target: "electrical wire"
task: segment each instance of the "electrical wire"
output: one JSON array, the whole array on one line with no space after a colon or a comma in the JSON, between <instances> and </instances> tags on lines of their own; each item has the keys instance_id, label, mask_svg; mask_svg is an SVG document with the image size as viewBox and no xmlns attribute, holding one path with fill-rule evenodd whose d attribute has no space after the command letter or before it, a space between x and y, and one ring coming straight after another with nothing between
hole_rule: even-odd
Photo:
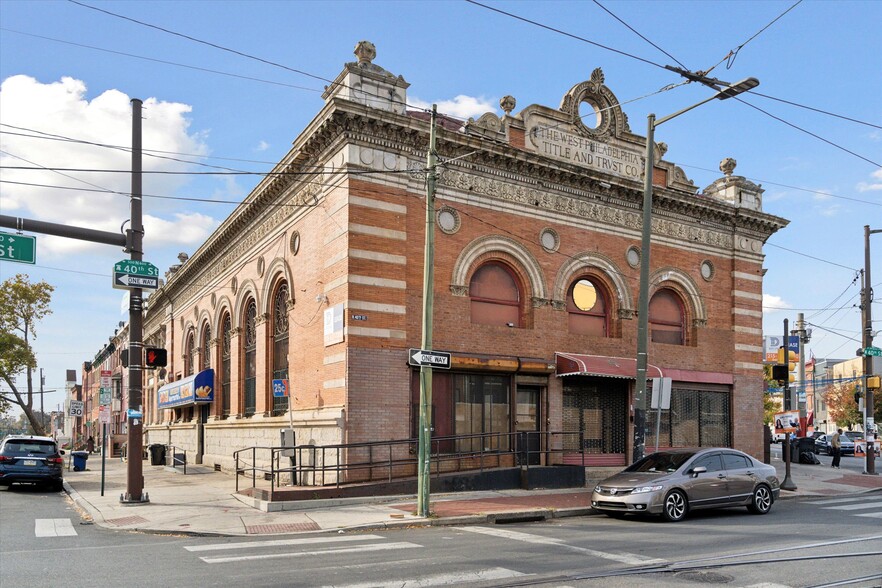
<instances>
[{"instance_id":1,"label":"electrical wire","mask_svg":"<svg viewBox=\"0 0 882 588\"><path fill-rule=\"evenodd\" d=\"M509 17L579 41L601 48L662 69L666 68L662 65L651 61L623 51L616 49L559 29L538 22L494 7L483 4L474 0L465 0L466 2L480 7Z\"/></svg>"},{"instance_id":2,"label":"electrical wire","mask_svg":"<svg viewBox=\"0 0 882 588\"><path fill-rule=\"evenodd\" d=\"M0 27L1 31L22 35L58 43L122 56L152 62L235 78L307 91L321 94L324 90L264 79L185 64L154 58L108 49L59 39L11 29Z\"/></svg>"},{"instance_id":3,"label":"electrical wire","mask_svg":"<svg viewBox=\"0 0 882 588\"><path fill-rule=\"evenodd\" d=\"M853 272L857 272L861 270L853 268L831 261L820 258L797 251L778 245L771 243L765 243L767 245L790 252L799 255L818 261L839 267L849 270Z\"/></svg>"},{"instance_id":4,"label":"electrical wire","mask_svg":"<svg viewBox=\"0 0 882 588\"><path fill-rule=\"evenodd\" d=\"M689 69L682 62L643 35L611 11L597 0L593 0L595 4L627 28L671 59L680 65L683 69Z\"/></svg>"}]
</instances>

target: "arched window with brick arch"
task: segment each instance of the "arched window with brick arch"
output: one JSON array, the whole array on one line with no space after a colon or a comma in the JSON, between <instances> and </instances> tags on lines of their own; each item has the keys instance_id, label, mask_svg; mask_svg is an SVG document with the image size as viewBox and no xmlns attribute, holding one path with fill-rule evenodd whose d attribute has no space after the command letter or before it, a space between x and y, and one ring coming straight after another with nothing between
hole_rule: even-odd
<instances>
[{"instance_id":1,"label":"arched window with brick arch","mask_svg":"<svg viewBox=\"0 0 882 588\"><path fill-rule=\"evenodd\" d=\"M186 377L194 374L196 349L195 344L195 334L192 328L190 329L187 334L185 342L184 361L184 371L183 376Z\"/></svg>"},{"instance_id":2,"label":"arched window with brick arch","mask_svg":"<svg viewBox=\"0 0 882 588\"><path fill-rule=\"evenodd\" d=\"M608 296L603 288L597 281L589 276L583 276L573 281L568 290L567 299L568 325L570 333L603 337L608 336Z\"/></svg>"},{"instance_id":3,"label":"arched window with brick arch","mask_svg":"<svg viewBox=\"0 0 882 588\"><path fill-rule=\"evenodd\" d=\"M221 415L225 417L229 416L231 408L231 376L232 338L232 324L230 312L225 312L221 321L220 351L221 361L219 382L220 380L220 407Z\"/></svg>"},{"instance_id":4,"label":"arched window with brick arch","mask_svg":"<svg viewBox=\"0 0 882 588\"><path fill-rule=\"evenodd\" d=\"M495 261L490 261L480 266L474 273L470 281L469 288L471 315L471 323L478 324L518 327L522 326L522 289L518 279L513 270L505 264Z\"/></svg>"},{"instance_id":5,"label":"arched window with brick arch","mask_svg":"<svg viewBox=\"0 0 882 588\"><path fill-rule=\"evenodd\" d=\"M650 338L652 342L680 345L685 345L685 318L684 305L680 296L673 290L669 288L662 288L655 292L650 300L648 321L650 333Z\"/></svg>"},{"instance_id":6,"label":"arched window with brick arch","mask_svg":"<svg viewBox=\"0 0 882 588\"><path fill-rule=\"evenodd\" d=\"M256 411L256 368L257 346L257 305L253 298L247 302L243 319L243 334L241 343L243 362L243 388L242 392L243 402L243 416L253 416Z\"/></svg>"},{"instance_id":7,"label":"arched window with brick arch","mask_svg":"<svg viewBox=\"0 0 882 588\"><path fill-rule=\"evenodd\" d=\"M199 370L201 371L206 370L211 368L210 344L211 336L211 329L207 321L203 326L200 347L200 357Z\"/></svg>"},{"instance_id":8,"label":"arched window with brick arch","mask_svg":"<svg viewBox=\"0 0 882 588\"><path fill-rule=\"evenodd\" d=\"M272 379L288 379L289 328L287 305L289 297L288 285L282 282L278 287L273 298L272 315ZM288 408L291 398L279 397L272 397L273 416L283 414Z\"/></svg>"}]
</instances>

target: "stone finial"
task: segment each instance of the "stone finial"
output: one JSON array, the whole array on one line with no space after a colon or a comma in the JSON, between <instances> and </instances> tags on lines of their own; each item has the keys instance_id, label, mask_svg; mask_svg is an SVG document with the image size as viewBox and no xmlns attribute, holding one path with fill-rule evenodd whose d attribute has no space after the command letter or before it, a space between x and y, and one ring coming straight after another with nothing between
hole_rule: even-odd
<instances>
[{"instance_id":1,"label":"stone finial","mask_svg":"<svg viewBox=\"0 0 882 588\"><path fill-rule=\"evenodd\" d=\"M187 253L183 252L180 252L177 257L181 264L182 264L187 261L189 257Z\"/></svg>"},{"instance_id":2,"label":"stone finial","mask_svg":"<svg viewBox=\"0 0 882 588\"><path fill-rule=\"evenodd\" d=\"M358 42L353 53L358 57L359 64L370 64L376 56L376 49L374 44L368 41L365 40Z\"/></svg>"},{"instance_id":3,"label":"stone finial","mask_svg":"<svg viewBox=\"0 0 882 588\"><path fill-rule=\"evenodd\" d=\"M737 164L736 160L730 157L728 157L721 161L720 165L720 169L724 174L726 176L731 176Z\"/></svg>"},{"instance_id":4,"label":"stone finial","mask_svg":"<svg viewBox=\"0 0 882 588\"><path fill-rule=\"evenodd\" d=\"M660 142L658 143L657 144L657 150L659 155L659 159L663 158L666 153L667 153L668 149L668 145L664 142Z\"/></svg>"},{"instance_id":5,"label":"stone finial","mask_svg":"<svg viewBox=\"0 0 882 588\"><path fill-rule=\"evenodd\" d=\"M516 105L516 101L514 97L509 95L505 95L499 102L500 106L505 113L509 115Z\"/></svg>"}]
</instances>

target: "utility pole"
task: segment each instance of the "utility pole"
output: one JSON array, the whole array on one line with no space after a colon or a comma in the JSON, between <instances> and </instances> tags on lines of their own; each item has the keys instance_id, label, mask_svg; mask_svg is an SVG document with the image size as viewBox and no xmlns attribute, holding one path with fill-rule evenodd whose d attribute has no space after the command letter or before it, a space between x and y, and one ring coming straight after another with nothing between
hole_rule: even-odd
<instances>
[{"instance_id":1,"label":"utility pole","mask_svg":"<svg viewBox=\"0 0 882 588\"><path fill-rule=\"evenodd\" d=\"M142 386L143 382L142 307L142 288L133 288L130 293L129 314L129 393L127 417L127 492L121 497L120 502L126 504L135 504L149 502L149 498L143 491L143 462L142 458L143 428ZM133 261L143 261L142 188L142 145L141 120L142 100L132 98L132 152L130 256Z\"/></svg>"},{"instance_id":2,"label":"utility pole","mask_svg":"<svg viewBox=\"0 0 882 588\"><path fill-rule=\"evenodd\" d=\"M791 477L791 458L792 458L790 433L786 433L783 445L783 458L785 462L785 478L781 483L780 488L784 490L794 491L798 489ZM793 403L790 394L789 373L785 375L783 386L784 402L784 411L787 412L792 410ZM784 362L785 366L789 365L789 319L785 318L783 322L784 330Z\"/></svg>"},{"instance_id":3,"label":"utility pole","mask_svg":"<svg viewBox=\"0 0 882 588\"><path fill-rule=\"evenodd\" d=\"M423 317L421 350L432 351L433 319L434 263L434 202L436 186L436 129L437 107L433 104L431 116L429 145L427 156L426 213L423 290ZM420 366L420 402L418 444L418 516L425 517L430 516L430 465L431 447L432 367L425 365Z\"/></svg>"},{"instance_id":4,"label":"utility pole","mask_svg":"<svg viewBox=\"0 0 882 588\"><path fill-rule=\"evenodd\" d=\"M797 405L800 411L800 423L806 427L803 431L803 436L807 436L807 408L808 398L805 374L805 345L809 340L805 326L804 313L798 313L797 317L795 334L798 338L798 356L799 354L798 367L799 387L797 391L801 388L806 398L805 404L799 407L798 400L798 393L797 396ZM787 354L789 359L789 350Z\"/></svg>"},{"instance_id":5,"label":"utility pole","mask_svg":"<svg viewBox=\"0 0 882 588\"><path fill-rule=\"evenodd\" d=\"M41 428L44 434L46 433L45 429L46 425L45 423L44 400L44 383L43 368L40 368L40 420Z\"/></svg>"},{"instance_id":6,"label":"utility pole","mask_svg":"<svg viewBox=\"0 0 882 588\"><path fill-rule=\"evenodd\" d=\"M868 376L873 375L873 356L868 355L868 348L873 346L874 333L872 327L872 307L873 297L871 276L870 235L876 233L882 233L882 229L876 230L871 230L868 224L864 226L865 262L864 280L862 292L862 307L864 323L862 342L863 346L863 379L865 394L865 426L864 430L867 443L865 474L876 475L875 466L875 452L876 426L874 419L874 392L868 385Z\"/></svg>"}]
</instances>

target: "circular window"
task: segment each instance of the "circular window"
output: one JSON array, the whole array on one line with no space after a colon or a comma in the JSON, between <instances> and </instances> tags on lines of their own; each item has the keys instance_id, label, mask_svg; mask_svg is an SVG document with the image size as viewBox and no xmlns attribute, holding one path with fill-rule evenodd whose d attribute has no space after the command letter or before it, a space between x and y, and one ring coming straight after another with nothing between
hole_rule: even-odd
<instances>
[{"instance_id":1,"label":"circular window","mask_svg":"<svg viewBox=\"0 0 882 588\"><path fill-rule=\"evenodd\" d=\"M461 221L458 212L454 209L448 206L444 206L437 211L436 221L440 229L447 234L453 234L457 232L461 225Z\"/></svg>"},{"instance_id":2,"label":"circular window","mask_svg":"<svg viewBox=\"0 0 882 588\"><path fill-rule=\"evenodd\" d=\"M300 243L300 235L298 231L294 231L291 236L289 246L290 250L293 255L297 255L299 251Z\"/></svg>"},{"instance_id":3,"label":"circular window","mask_svg":"<svg viewBox=\"0 0 882 588\"><path fill-rule=\"evenodd\" d=\"M579 310L588 312L593 309L597 303L598 297L597 290L594 284L587 279L581 279L574 285L572 295L574 303Z\"/></svg>"},{"instance_id":4,"label":"circular window","mask_svg":"<svg viewBox=\"0 0 882 588\"><path fill-rule=\"evenodd\" d=\"M602 114L596 105L588 100L583 100L579 106L579 115L583 125L587 128L592 130L596 129L600 126L602 119Z\"/></svg>"},{"instance_id":5,"label":"circular window","mask_svg":"<svg viewBox=\"0 0 882 588\"><path fill-rule=\"evenodd\" d=\"M550 228L544 228L540 234L540 245L548 252L554 252L558 250L560 243L560 238L558 233L554 230Z\"/></svg>"},{"instance_id":6,"label":"circular window","mask_svg":"<svg viewBox=\"0 0 882 588\"><path fill-rule=\"evenodd\" d=\"M628 264L633 268L639 267L641 255L639 249L634 246L630 246L626 252L626 259Z\"/></svg>"},{"instance_id":7,"label":"circular window","mask_svg":"<svg viewBox=\"0 0 882 588\"><path fill-rule=\"evenodd\" d=\"M701 263L700 268L700 272L703 279L709 282L713 277L715 273L715 269L713 263L707 260L706 260Z\"/></svg>"}]
</instances>

